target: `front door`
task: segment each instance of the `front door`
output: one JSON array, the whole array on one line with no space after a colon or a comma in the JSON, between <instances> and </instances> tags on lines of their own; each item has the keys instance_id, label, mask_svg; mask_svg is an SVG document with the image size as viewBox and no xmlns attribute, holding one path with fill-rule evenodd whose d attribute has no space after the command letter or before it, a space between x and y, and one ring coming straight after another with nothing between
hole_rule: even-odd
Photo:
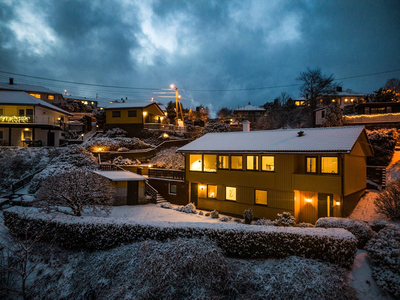
<instances>
[{"instance_id":1,"label":"front door","mask_svg":"<svg viewBox=\"0 0 400 300\"><path fill-rule=\"evenodd\" d=\"M137 205L138 203L138 181L128 181L127 184L127 205Z\"/></svg>"},{"instance_id":2,"label":"front door","mask_svg":"<svg viewBox=\"0 0 400 300\"><path fill-rule=\"evenodd\" d=\"M191 197L190 197L192 204L193 202L196 207L197 207L198 203L198 183L191 183Z\"/></svg>"},{"instance_id":3,"label":"front door","mask_svg":"<svg viewBox=\"0 0 400 300\"><path fill-rule=\"evenodd\" d=\"M333 194L318 193L318 218L327 217L332 217L333 215Z\"/></svg>"},{"instance_id":4,"label":"front door","mask_svg":"<svg viewBox=\"0 0 400 300\"><path fill-rule=\"evenodd\" d=\"M47 134L47 146L55 146L55 134L54 132L50 132L50 130Z\"/></svg>"}]
</instances>

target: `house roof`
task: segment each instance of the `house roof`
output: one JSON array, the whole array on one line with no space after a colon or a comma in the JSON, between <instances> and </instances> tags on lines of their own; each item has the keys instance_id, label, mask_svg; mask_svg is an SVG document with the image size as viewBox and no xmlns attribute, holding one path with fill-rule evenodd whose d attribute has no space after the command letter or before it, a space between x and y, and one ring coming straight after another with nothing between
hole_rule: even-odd
<instances>
[{"instance_id":1,"label":"house roof","mask_svg":"<svg viewBox=\"0 0 400 300\"><path fill-rule=\"evenodd\" d=\"M0 90L22 91L33 92L43 93L50 94L62 94L60 93L41 86L38 86L26 84L17 84L1 83L0 81Z\"/></svg>"},{"instance_id":2,"label":"house roof","mask_svg":"<svg viewBox=\"0 0 400 300\"><path fill-rule=\"evenodd\" d=\"M157 105L158 108L160 108L156 102L152 101L132 101L128 100L124 102L112 103L105 103L103 104L103 108L107 110L107 109L111 109L130 108L144 108L151 105Z\"/></svg>"},{"instance_id":3,"label":"house roof","mask_svg":"<svg viewBox=\"0 0 400 300\"><path fill-rule=\"evenodd\" d=\"M236 111L266 111L264 110L266 109L262 108L252 105L247 105L242 107L241 107L235 110Z\"/></svg>"},{"instance_id":4,"label":"house roof","mask_svg":"<svg viewBox=\"0 0 400 300\"><path fill-rule=\"evenodd\" d=\"M98 99L94 98L83 97L79 96L65 95L64 94L64 99L77 100L87 101L92 102L98 102Z\"/></svg>"},{"instance_id":5,"label":"house roof","mask_svg":"<svg viewBox=\"0 0 400 300\"><path fill-rule=\"evenodd\" d=\"M23 105L42 106L47 108L67 115L72 116L72 114L60 108L45 101L32 96L25 92L19 91L0 91L0 104L15 105Z\"/></svg>"},{"instance_id":6,"label":"house roof","mask_svg":"<svg viewBox=\"0 0 400 300\"><path fill-rule=\"evenodd\" d=\"M260 131L217 133L209 133L202 137L178 149L178 152L191 153L218 153L241 152L268 153L297 153L301 152L316 153L320 152L349 153L362 133L366 134L363 126L348 126L344 127L312 128ZM296 134L300 131L304 131L304 135L300 137Z\"/></svg>"},{"instance_id":7,"label":"house roof","mask_svg":"<svg viewBox=\"0 0 400 300\"><path fill-rule=\"evenodd\" d=\"M95 173L113 181L140 181L147 180L147 178L138 174L132 172L126 171L101 171L95 170L97 171L92 171Z\"/></svg>"}]
</instances>

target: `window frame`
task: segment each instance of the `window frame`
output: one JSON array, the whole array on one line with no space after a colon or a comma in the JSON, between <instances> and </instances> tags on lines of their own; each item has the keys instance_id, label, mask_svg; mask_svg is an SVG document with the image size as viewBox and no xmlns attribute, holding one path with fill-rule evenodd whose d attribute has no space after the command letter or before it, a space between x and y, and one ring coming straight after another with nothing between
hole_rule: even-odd
<instances>
[{"instance_id":1,"label":"window frame","mask_svg":"<svg viewBox=\"0 0 400 300\"><path fill-rule=\"evenodd\" d=\"M4 109L2 108L0 108L0 116L4 114Z\"/></svg>"},{"instance_id":2,"label":"window frame","mask_svg":"<svg viewBox=\"0 0 400 300\"><path fill-rule=\"evenodd\" d=\"M235 187L230 186L226 186L225 189L225 200L228 201L237 202L237 188ZM227 190L229 188L234 189L235 191L235 199L228 199L227 196L228 195Z\"/></svg>"},{"instance_id":3,"label":"window frame","mask_svg":"<svg viewBox=\"0 0 400 300\"><path fill-rule=\"evenodd\" d=\"M268 206L268 192L267 190L255 189L254 192L254 205ZM257 191L267 192L266 193L266 204L261 203L257 203L257 199L256 194L257 196Z\"/></svg>"},{"instance_id":4,"label":"window frame","mask_svg":"<svg viewBox=\"0 0 400 300\"><path fill-rule=\"evenodd\" d=\"M112 111L112 118L121 118L121 111ZM118 117L117 115L118 113Z\"/></svg>"},{"instance_id":5,"label":"window frame","mask_svg":"<svg viewBox=\"0 0 400 300\"><path fill-rule=\"evenodd\" d=\"M246 155L246 171L254 171L258 172L259 170L259 155ZM253 158L253 166L255 166L255 168L251 169L248 168L248 158L251 157Z\"/></svg>"},{"instance_id":6,"label":"window frame","mask_svg":"<svg viewBox=\"0 0 400 300\"><path fill-rule=\"evenodd\" d=\"M136 118L137 116L137 110L128 110L128 117L131 118Z\"/></svg>"},{"instance_id":7,"label":"window frame","mask_svg":"<svg viewBox=\"0 0 400 300\"><path fill-rule=\"evenodd\" d=\"M169 183L168 192L169 190L169 195L177 195L177 185L175 184ZM175 192L176 193L172 192L171 187L172 187L175 186Z\"/></svg>"},{"instance_id":8,"label":"window frame","mask_svg":"<svg viewBox=\"0 0 400 300\"><path fill-rule=\"evenodd\" d=\"M220 170L229 170L230 166L230 156L228 155L218 155L217 165L217 169ZM220 157L226 157L228 158L227 161L228 166L225 168L220 167Z\"/></svg>"},{"instance_id":9,"label":"window frame","mask_svg":"<svg viewBox=\"0 0 400 300\"><path fill-rule=\"evenodd\" d=\"M318 172L318 157L316 156L306 156L305 159L305 173L308 174L317 174ZM308 159L308 158L314 158L315 160L315 172L309 171L311 172L307 171L308 165L307 161Z\"/></svg>"},{"instance_id":10,"label":"window frame","mask_svg":"<svg viewBox=\"0 0 400 300\"><path fill-rule=\"evenodd\" d=\"M213 184L207 184L207 191L206 191L207 193L206 194L208 199L217 199L218 189L217 185ZM210 187L215 187L215 195L214 197L210 197L209 193L210 191Z\"/></svg>"},{"instance_id":11,"label":"window frame","mask_svg":"<svg viewBox=\"0 0 400 300\"><path fill-rule=\"evenodd\" d=\"M243 171L243 155L231 155L230 158L230 170L239 170ZM240 157L241 159L241 168L233 168L232 165L232 158L235 157Z\"/></svg>"},{"instance_id":12,"label":"window frame","mask_svg":"<svg viewBox=\"0 0 400 300\"><path fill-rule=\"evenodd\" d=\"M25 116L25 109L18 109L18 116Z\"/></svg>"},{"instance_id":13,"label":"window frame","mask_svg":"<svg viewBox=\"0 0 400 300\"><path fill-rule=\"evenodd\" d=\"M261 158L261 171L264 172L275 172L275 156L273 155L262 155ZM273 166L273 170L263 170L263 161L262 163L263 157L273 157L274 162Z\"/></svg>"},{"instance_id":14,"label":"window frame","mask_svg":"<svg viewBox=\"0 0 400 300\"><path fill-rule=\"evenodd\" d=\"M321 156L320 159L320 166L319 171L320 169L320 174L327 175L338 175L340 174L339 165L339 157L337 156ZM337 172L335 173L329 172L331 173L325 172L323 172L322 169L323 164L322 162L323 158L336 158L337 162Z\"/></svg>"},{"instance_id":15,"label":"window frame","mask_svg":"<svg viewBox=\"0 0 400 300\"><path fill-rule=\"evenodd\" d=\"M193 154L189 154L189 171L192 172L203 172L203 154L197 154L193 153ZM191 157L192 155L195 156L193 155L201 156L201 170L192 170L191 167Z\"/></svg>"}]
</instances>

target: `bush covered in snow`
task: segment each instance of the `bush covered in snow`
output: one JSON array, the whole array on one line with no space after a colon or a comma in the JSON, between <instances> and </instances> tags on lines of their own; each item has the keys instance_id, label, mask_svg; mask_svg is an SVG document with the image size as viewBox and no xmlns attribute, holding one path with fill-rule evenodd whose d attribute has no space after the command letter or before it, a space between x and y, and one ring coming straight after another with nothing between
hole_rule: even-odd
<instances>
[{"instance_id":1,"label":"bush covered in snow","mask_svg":"<svg viewBox=\"0 0 400 300\"><path fill-rule=\"evenodd\" d=\"M219 221L224 222L228 222L229 221L228 217L224 216L220 218Z\"/></svg>"},{"instance_id":2,"label":"bush covered in snow","mask_svg":"<svg viewBox=\"0 0 400 300\"><path fill-rule=\"evenodd\" d=\"M274 223L275 223L276 226L294 226L295 224L295 219L291 214L290 212L284 212L281 214L277 213L278 219L276 219Z\"/></svg>"},{"instance_id":3,"label":"bush covered in snow","mask_svg":"<svg viewBox=\"0 0 400 300\"><path fill-rule=\"evenodd\" d=\"M383 166L387 166L390 162L394 153L394 149L395 147L398 134L397 130L394 128L390 129L383 129L371 131L367 130L367 134L370 142L372 146L374 153L374 157L367 157L367 165Z\"/></svg>"},{"instance_id":4,"label":"bush covered in snow","mask_svg":"<svg viewBox=\"0 0 400 300\"><path fill-rule=\"evenodd\" d=\"M244 223L247 224L251 224L252 220L253 220L253 216L252 209L250 208L248 209L246 209L243 214L244 219Z\"/></svg>"},{"instance_id":5,"label":"bush covered in snow","mask_svg":"<svg viewBox=\"0 0 400 300\"><path fill-rule=\"evenodd\" d=\"M188 204L182 208L181 212L189 213L193 213L195 214L197 213L195 205L192 203L190 203Z\"/></svg>"},{"instance_id":6,"label":"bush covered in snow","mask_svg":"<svg viewBox=\"0 0 400 300\"><path fill-rule=\"evenodd\" d=\"M219 122L208 122L206 126L203 128L199 134L199 136L202 136L208 133L219 132L231 132L229 124L227 124Z\"/></svg>"},{"instance_id":7,"label":"bush covered in snow","mask_svg":"<svg viewBox=\"0 0 400 300\"><path fill-rule=\"evenodd\" d=\"M400 220L400 178L388 184L386 189L382 192L375 198L374 203L376 207L376 212L384 214L387 217L393 220Z\"/></svg>"},{"instance_id":8,"label":"bush covered in snow","mask_svg":"<svg viewBox=\"0 0 400 300\"><path fill-rule=\"evenodd\" d=\"M365 248L369 253L372 260L375 266L373 268L373 276L379 286L380 285L383 289L392 293L398 298L400 298L400 228L393 225L389 225L380 231L366 244Z\"/></svg>"},{"instance_id":9,"label":"bush covered in snow","mask_svg":"<svg viewBox=\"0 0 400 300\"><path fill-rule=\"evenodd\" d=\"M111 129L106 131L103 135L103 137L111 138L120 137L126 137L127 133L126 131L120 128L113 128Z\"/></svg>"},{"instance_id":10,"label":"bush covered in snow","mask_svg":"<svg viewBox=\"0 0 400 300\"><path fill-rule=\"evenodd\" d=\"M219 217L219 212L215 210L213 210L210 214L211 218L218 219Z\"/></svg>"},{"instance_id":11,"label":"bush covered in snow","mask_svg":"<svg viewBox=\"0 0 400 300\"><path fill-rule=\"evenodd\" d=\"M368 222L368 224L374 232L378 232L389 225L390 224L389 222L385 220L379 219L374 221Z\"/></svg>"},{"instance_id":12,"label":"bush covered in snow","mask_svg":"<svg viewBox=\"0 0 400 300\"><path fill-rule=\"evenodd\" d=\"M183 155L179 153L175 153L178 148L179 147L170 147L172 148L165 149L158 152L150 161L150 162L154 167L167 169L184 170L185 166L185 159Z\"/></svg>"},{"instance_id":13,"label":"bush covered in snow","mask_svg":"<svg viewBox=\"0 0 400 300\"><path fill-rule=\"evenodd\" d=\"M347 230L353 234L358 240L358 246L361 250L365 245L372 237L374 233L367 223L357 220L353 219L345 218L325 217L327 218L322 218L318 219L315 225L316 227L329 228L343 228Z\"/></svg>"},{"instance_id":14,"label":"bush covered in snow","mask_svg":"<svg viewBox=\"0 0 400 300\"><path fill-rule=\"evenodd\" d=\"M357 249L357 241L352 234L342 229L302 228L257 227L253 226L225 224L221 223L204 226L185 224L167 225L147 224L119 222L113 219L108 219L93 217L77 218L72 216L58 215L49 222L46 214L39 213L33 208L10 208L3 211L6 226L20 234L24 234L24 226L35 224L34 228L45 231L44 237L65 248L96 250L111 248L122 244L149 239L164 241L180 238L199 238L206 237L216 242L219 247L228 255L239 257L283 257L291 255L310 257L348 267L352 265Z\"/></svg>"},{"instance_id":15,"label":"bush covered in snow","mask_svg":"<svg viewBox=\"0 0 400 300\"><path fill-rule=\"evenodd\" d=\"M275 222L271 220L262 218L261 218L257 220L256 220L254 224L257 225L272 226L276 225L275 224Z\"/></svg>"},{"instance_id":16,"label":"bush covered in snow","mask_svg":"<svg viewBox=\"0 0 400 300\"><path fill-rule=\"evenodd\" d=\"M132 159L126 158L121 157L123 156L119 156L115 158L114 158L112 162L113 164L120 165L140 165L141 163L138 159L130 160Z\"/></svg>"},{"instance_id":17,"label":"bush covered in snow","mask_svg":"<svg viewBox=\"0 0 400 300\"><path fill-rule=\"evenodd\" d=\"M116 151L120 148L126 148L130 150L151 148L151 146L137 138L116 137L114 138L103 137L99 137L86 142L81 145L91 152L95 152L97 148L101 148L101 151Z\"/></svg>"},{"instance_id":18,"label":"bush covered in snow","mask_svg":"<svg viewBox=\"0 0 400 300\"><path fill-rule=\"evenodd\" d=\"M298 224L298 227L305 228L312 228L316 227L316 226L310 223L308 223L302 222Z\"/></svg>"},{"instance_id":19,"label":"bush covered in snow","mask_svg":"<svg viewBox=\"0 0 400 300\"><path fill-rule=\"evenodd\" d=\"M161 208L172 209L171 203L167 202L163 202L165 203L161 203L161 205L159 206L163 207Z\"/></svg>"}]
</instances>

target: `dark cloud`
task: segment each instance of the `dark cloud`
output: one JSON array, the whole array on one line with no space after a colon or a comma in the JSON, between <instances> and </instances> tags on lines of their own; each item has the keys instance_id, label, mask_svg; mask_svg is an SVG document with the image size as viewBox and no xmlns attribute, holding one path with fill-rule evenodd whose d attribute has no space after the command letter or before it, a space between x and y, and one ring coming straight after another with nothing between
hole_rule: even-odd
<instances>
[{"instance_id":1,"label":"dark cloud","mask_svg":"<svg viewBox=\"0 0 400 300\"><path fill-rule=\"evenodd\" d=\"M308 67L313 68L320 67L324 73L339 78L396 69L400 68L398 55L400 47L400 1L390 1L187 1L18 1L8 0L0 4L0 70L64 80L122 86L167 88L172 81L181 89L197 90L254 88L295 84L299 73ZM235 92L182 91L184 105L189 106L197 104L210 105L214 110L222 106L236 107L250 102L259 105L272 100L284 90L296 98L299 88L293 87ZM125 91L117 92L105 89L72 85L67 88L73 93L93 97L97 91L103 97L119 98L128 95L130 99L146 99L152 96L149 92ZM383 85L388 78L400 76L400 72L342 81L343 87L369 93ZM63 90L64 86L54 83L48 83L49 88Z\"/></svg>"}]
</instances>

